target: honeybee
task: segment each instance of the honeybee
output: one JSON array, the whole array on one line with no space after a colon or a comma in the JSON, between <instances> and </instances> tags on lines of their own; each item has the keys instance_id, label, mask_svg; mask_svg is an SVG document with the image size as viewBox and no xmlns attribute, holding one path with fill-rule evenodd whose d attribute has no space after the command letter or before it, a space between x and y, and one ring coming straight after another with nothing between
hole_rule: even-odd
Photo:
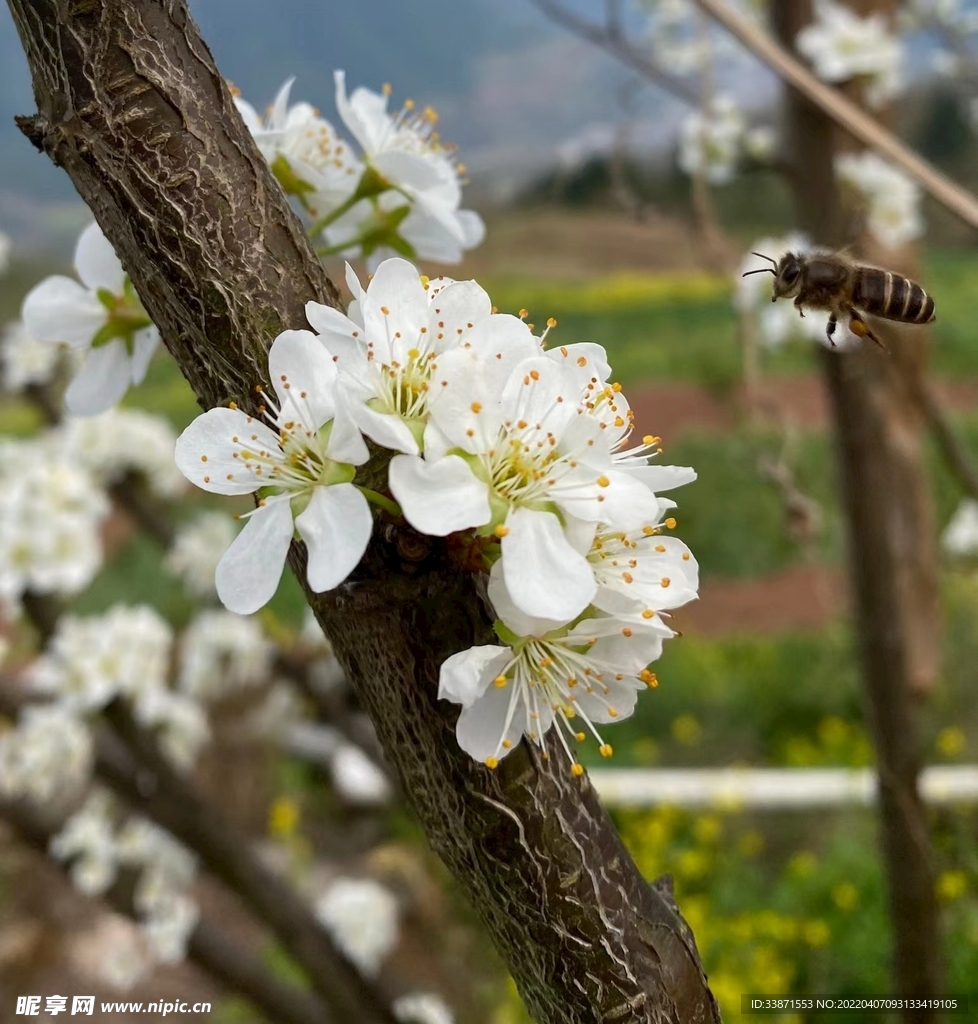
<instances>
[{"instance_id":1,"label":"honeybee","mask_svg":"<svg viewBox=\"0 0 978 1024\"><path fill-rule=\"evenodd\" d=\"M778 262L769 256L754 252L755 256L769 261L772 266L746 272L743 276L766 272L774 274L772 303L781 298L792 298L801 316L805 316L803 307L830 311L825 335L834 347L833 335L839 318L848 317L850 331L861 338L869 338L881 347L886 348L874 335L861 314L865 313L883 319L912 324L926 324L935 320L935 301L920 285L897 273L855 262L837 252L816 253L809 255L786 253Z\"/></svg>"}]
</instances>

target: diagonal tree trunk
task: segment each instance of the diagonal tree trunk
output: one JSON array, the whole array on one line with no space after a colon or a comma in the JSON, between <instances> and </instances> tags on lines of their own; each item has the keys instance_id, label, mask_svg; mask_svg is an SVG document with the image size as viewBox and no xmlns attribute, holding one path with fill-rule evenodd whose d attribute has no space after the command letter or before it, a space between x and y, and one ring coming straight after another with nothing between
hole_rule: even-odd
<instances>
[{"instance_id":1,"label":"diagonal tree trunk","mask_svg":"<svg viewBox=\"0 0 978 1024\"><path fill-rule=\"evenodd\" d=\"M572 777L556 754L545 762L526 748L513 753L494 774L471 761L455 744L451 713L435 699L438 668L444 657L489 636L489 622L472 579L446 561L440 546L419 550L395 523L380 531L354 579L331 594L307 596L368 713L429 840L465 890L540 1024L584 1024L588 1022L711 1022L719 1019L690 933L665 890L643 880L586 780ZM265 350L279 330L303 326L306 300L337 303L338 296L303 235L301 227L235 111L229 91L181 0L8 0L32 71L38 115L19 120L26 135L67 172L116 249L169 350L205 408L235 400L245 410L255 410L253 387L267 382ZM305 554L296 546L291 561L300 568Z\"/></svg>"},{"instance_id":2,"label":"diagonal tree trunk","mask_svg":"<svg viewBox=\"0 0 978 1024\"><path fill-rule=\"evenodd\" d=\"M944 985L935 883L935 863L926 810L917 788L923 757L920 724L921 703L935 683L940 659L940 616L934 522L923 450L925 425L917 397L925 385L925 341L916 330L873 323L891 351L886 356L869 343L849 354L822 349L820 356L834 422L849 546L849 572L862 665L864 702L876 752L880 806L880 838L887 875L894 940L894 972L899 991L906 995L940 997ZM816 242L837 246L848 240L835 186L833 154L852 147L852 141L800 92L788 89L785 116L794 166L795 206L799 225ZM777 33L788 48L812 16L812 0L787 0L771 8ZM937 1010L904 1010L905 1022L928 1022L941 1018ZM912 273L909 254L887 254L887 267ZM862 14L888 6L879 0L860 0L849 4Z\"/></svg>"}]
</instances>

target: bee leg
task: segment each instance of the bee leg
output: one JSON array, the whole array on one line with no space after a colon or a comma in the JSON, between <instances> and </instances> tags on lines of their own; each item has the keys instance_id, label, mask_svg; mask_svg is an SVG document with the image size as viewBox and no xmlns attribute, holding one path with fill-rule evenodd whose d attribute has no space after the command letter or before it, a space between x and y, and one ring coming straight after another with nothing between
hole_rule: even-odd
<instances>
[{"instance_id":1,"label":"bee leg","mask_svg":"<svg viewBox=\"0 0 978 1024\"><path fill-rule=\"evenodd\" d=\"M798 310L800 317L804 318L805 314L800 302L797 298L794 303L796 309Z\"/></svg>"},{"instance_id":2,"label":"bee leg","mask_svg":"<svg viewBox=\"0 0 978 1024\"><path fill-rule=\"evenodd\" d=\"M826 333L827 339L833 348L837 346L833 338L837 325L838 320L836 315L833 312L829 317L826 327Z\"/></svg>"},{"instance_id":3,"label":"bee leg","mask_svg":"<svg viewBox=\"0 0 978 1024\"><path fill-rule=\"evenodd\" d=\"M855 311L851 311L849 328L852 333L861 338L868 338L885 351L888 351L887 346L882 342L873 334L868 325Z\"/></svg>"}]
</instances>

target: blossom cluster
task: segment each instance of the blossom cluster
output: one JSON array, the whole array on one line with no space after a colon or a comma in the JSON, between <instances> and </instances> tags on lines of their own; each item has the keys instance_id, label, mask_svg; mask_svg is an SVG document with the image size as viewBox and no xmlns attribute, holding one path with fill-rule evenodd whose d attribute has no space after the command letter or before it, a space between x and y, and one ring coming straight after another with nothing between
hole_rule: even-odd
<instances>
[{"instance_id":1,"label":"blossom cluster","mask_svg":"<svg viewBox=\"0 0 978 1024\"><path fill-rule=\"evenodd\" d=\"M652 464L660 439L649 435L632 447L633 414L600 346L588 343L546 348L547 329L538 337L524 318L496 312L486 292L474 281L428 280L403 258L382 262L366 289L349 267L346 280L354 297L346 313L311 301L305 313L312 330L288 330L277 336L268 353L272 394L259 387L253 415L233 406L212 409L196 419L176 442L176 465L195 485L217 494L256 494L257 504L216 568L216 589L227 609L252 614L273 596L295 534L307 545L306 582L315 593L339 587L360 563L373 530L372 504L430 537L456 537L452 547L487 572L499 644L460 651L441 666L440 695L463 705L456 733L462 748L493 767L525 735L539 744L554 722L577 773L581 770L566 740L632 713L638 691L655 682L647 667L673 632L662 614L696 597L697 565L685 545L670 536L672 502L658 494L695 479L693 470ZM385 494L356 483L357 469L368 459L367 439L390 453Z\"/></svg>"},{"instance_id":2,"label":"blossom cluster","mask_svg":"<svg viewBox=\"0 0 978 1024\"><path fill-rule=\"evenodd\" d=\"M294 78L284 83L264 118L240 96L235 99L238 110L286 192L296 197L313 221L309 232L324 239L323 254L338 253L348 258L363 256L371 270L394 253L446 263L459 262L464 251L478 245L484 237L484 225L476 212L460 209L465 168L455 160L454 148L444 143L436 129L438 115L430 106L419 111L410 99L397 112L388 111L389 85L380 94L359 86L348 96L344 71L335 71L335 103L338 114L362 152L358 154L308 102L289 103Z\"/></svg>"},{"instance_id":3,"label":"blossom cluster","mask_svg":"<svg viewBox=\"0 0 978 1024\"><path fill-rule=\"evenodd\" d=\"M744 113L731 97L721 94L713 99L706 110L694 111L683 120L680 130L678 161L680 169L691 176L700 174L712 185L724 185L733 180L738 167L746 157L762 163L773 157L777 137L769 126L748 127Z\"/></svg>"},{"instance_id":4,"label":"blossom cluster","mask_svg":"<svg viewBox=\"0 0 978 1024\"><path fill-rule=\"evenodd\" d=\"M920 209L921 194L919 186L904 173L870 150L859 153L844 153L837 156L835 162L835 172L841 183L855 192L865 209L865 226L879 244L887 248L896 248L914 240L924 234L925 226Z\"/></svg>"},{"instance_id":5,"label":"blossom cluster","mask_svg":"<svg viewBox=\"0 0 978 1024\"><path fill-rule=\"evenodd\" d=\"M137 474L155 495L171 499L187 486L173 464L175 434L165 419L134 410L115 409L93 417L67 419L60 425L28 439L7 438L0 445L0 485L8 499L0 505L0 603L15 611L26 591L70 596L87 587L103 564L101 531L111 508L104 490L129 474Z\"/></svg>"},{"instance_id":6,"label":"blossom cluster","mask_svg":"<svg viewBox=\"0 0 978 1024\"><path fill-rule=\"evenodd\" d=\"M897 95L902 86L903 49L900 41L883 14L878 12L863 18L838 0L815 0L815 19L799 33L796 42L799 52L810 61L816 74L825 81L839 83L857 79L866 83L866 100L871 106L880 107Z\"/></svg>"},{"instance_id":7,"label":"blossom cluster","mask_svg":"<svg viewBox=\"0 0 978 1024\"><path fill-rule=\"evenodd\" d=\"M121 822L121 810L108 792L95 787L80 809L68 818L60 831L51 839L50 852L56 859L70 863L69 874L76 887L91 897L107 892L123 867L139 873L132 897L149 956L141 965L144 973L155 963L177 963L185 957L187 942L200 916L199 907L188 890L196 875L196 858L170 834L144 818L133 816Z\"/></svg>"}]
</instances>

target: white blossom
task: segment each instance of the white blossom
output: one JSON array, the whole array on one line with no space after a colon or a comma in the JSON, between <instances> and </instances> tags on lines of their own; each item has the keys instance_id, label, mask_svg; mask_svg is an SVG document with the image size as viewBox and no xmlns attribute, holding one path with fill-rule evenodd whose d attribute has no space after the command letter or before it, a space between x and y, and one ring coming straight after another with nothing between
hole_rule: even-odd
<instances>
[{"instance_id":1,"label":"white blossom","mask_svg":"<svg viewBox=\"0 0 978 1024\"><path fill-rule=\"evenodd\" d=\"M978 502L972 499L964 499L959 504L941 537L941 545L950 555L960 557L978 554Z\"/></svg>"},{"instance_id":2,"label":"white blossom","mask_svg":"<svg viewBox=\"0 0 978 1024\"><path fill-rule=\"evenodd\" d=\"M101 894L111 886L117 876L118 864L114 840L113 799L105 790L95 788L80 810L67 819L62 828L51 840L49 846L51 855L59 860L71 862L69 873L74 884L82 892L90 896Z\"/></svg>"},{"instance_id":3,"label":"white blossom","mask_svg":"<svg viewBox=\"0 0 978 1024\"><path fill-rule=\"evenodd\" d=\"M189 939L200 918L200 910L196 901L184 893L172 898L165 904L154 909L142 922L142 930L157 960L164 964L175 964L185 959Z\"/></svg>"},{"instance_id":4,"label":"white blossom","mask_svg":"<svg viewBox=\"0 0 978 1024\"><path fill-rule=\"evenodd\" d=\"M142 382L160 336L143 308L112 247L95 223L82 232L75 251L75 268L81 282L59 275L49 277L33 288L24 299L21 314L27 331L39 341L65 343L84 354L84 360L64 395L67 410L77 415L93 415L108 409L121 399L130 385Z\"/></svg>"},{"instance_id":5,"label":"white blossom","mask_svg":"<svg viewBox=\"0 0 978 1024\"><path fill-rule=\"evenodd\" d=\"M866 99L873 106L882 106L900 91L903 54L900 39L890 28L884 15L878 11L864 18L836 0L816 0L814 21L799 33L796 42L799 52L812 63L815 73L825 81L836 83L859 77L867 82Z\"/></svg>"},{"instance_id":6,"label":"white blossom","mask_svg":"<svg viewBox=\"0 0 978 1024\"><path fill-rule=\"evenodd\" d=\"M137 925L128 918L118 914L103 914L91 937L86 936L85 947L81 958L87 967L88 963L100 979L117 991L128 992L147 977L152 971L153 963Z\"/></svg>"},{"instance_id":7,"label":"white blossom","mask_svg":"<svg viewBox=\"0 0 978 1024\"><path fill-rule=\"evenodd\" d=\"M759 125L747 130L743 137L743 147L746 154L755 161L765 163L773 157L777 148L778 140L777 132L769 125Z\"/></svg>"},{"instance_id":8,"label":"white blossom","mask_svg":"<svg viewBox=\"0 0 978 1024\"><path fill-rule=\"evenodd\" d=\"M116 605L103 615L85 617L63 616L45 654L32 665L28 674L36 691L54 696L67 707L83 712L102 708L118 695L131 697L165 688L172 641L172 629L154 610L146 606L129 607Z\"/></svg>"},{"instance_id":9,"label":"white blossom","mask_svg":"<svg viewBox=\"0 0 978 1024\"><path fill-rule=\"evenodd\" d=\"M392 1005L394 1016L404 1024L454 1024L454 1016L449 1006L440 996L434 993L410 993L396 998Z\"/></svg>"},{"instance_id":10,"label":"white blossom","mask_svg":"<svg viewBox=\"0 0 978 1024\"><path fill-rule=\"evenodd\" d=\"M519 362L511 371L491 354L473 347L441 356L430 417L451 450L440 458L401 455L390 461L389 484L408 521L421 532L437 536L475 527L500 539L507 586L517 606L527 614L566 622L584 610L593 598L597 587L585 556L577 550L565 532L573 523L604 523L627 531L653 521L658 509L654 494L643 483L615 465L610 448L599 442L603 435L600 419L581 406L582 379L573 362L543 355Z\"/></svg>"},{"instance_id":11,"label":"white blossom","mask_svg":"<svg viewBox=\"0 0 978 1024\"><path fill-rule=\"evenodd\" d=\"M484 224L476 212L460 209L463 167L455 162L453 149L443 144L436 130L437 114L429 106L417 113L411 100L395 115L387 111L389 91L378 94L360 86L348 97L344 71L335 71L336 107L345 125L363 149L365 161L391 188L361 202L325 230L330 245L341 246L360 235L373 221L399 207L410 207L406 217L398 226L398 234L412 246L417 257L456 263L464 251L479 245L485 234ZM368 255L368 266L372 269L393 252L384 247Z\"/></svg>"},{"instance_id":12,"label":"white blossom","mask_svg":"<svg viewBox=\"0 0 978 1024\"><path fill-rule=\"evenodd\" d=\"M192 768L200 751L211 736L206 713L198 701L192 697L160 686L144 686L137 691L134 698L134 712L136 720L140 725L155 731L160 750L177 769L186 772Z\"/></svg>"},{"instance_id":13,"label":"white blossom","mask_svg":"<svg viewBox=\"0 0 978 1024\"><path fill-rule=\"evenodd\" d=\"M257 620L221 610L207 610L198 614L180 636L178 686L183 693L200 700L215 700L242 688L253 686L265 681L269 672L274 649L270 641L266 638Z\"/></svg>"},{"instance_id":14,"label":"white blossom","mask_svg":"<svg viewBox=\"0 0 978 1024\"><path fill-rule=\"evenodd\" d=\"M317 217L340 205L355 190L363 171L363 166L350 147L338 137L333 127L309 103L301 102L290 105L289 100L294 78L290 78L281 86L263 121L251 105L239 97L235 98L236 107L253 136L260 150L287 191L299 194L310 213Z\"/></svg>"},{"instance_id":15,"label":"white blossom","mask_svg":"<svg viewBox=\"0 0 978 1024\"><path fill-rule=\"evenodd\" d=\"M574 625L523 614L510 597L497 561L490 576L488 596L498 618L497 631L505 644L473 647L449 657L441 666L438 696L463 705L456 727L456 739L463 750L493 769L516 746L523 735L541 747L552 725L570 760L574 774L583 772L566 739L585 740L588 731L597 739L602 756L610 756L613 750L598 733L596 725L622 720L633 713L639 691L656 683L646 666L661 654L662 640L674 634L658 615L588 613Z\"/></svg>"},{"instance_id":16,"label":"white blossom","mask_svg":"<svg viewBox=\"0 0 978 1024\"><path fill-rule=\"evenodd\" d=\"M333 882L315 904L315 916L355 966L367 977L376 977L383 961L396 944L398 935L398 905L393 893L372 880L341 877Z\"/></svg>"},{"instance_id":17,"label":"white blossom","mask_svg":"<svg viewBox=\"0 0 978 1024\"><path fill-rule=\"evenodd\" d=\"M920 210L920 190L918 185L901 171L870 150L858 154L848 153L839 154L835 161L835 169L840 181L854 189L863 200L866 208L866 227L880 244L888 248L896 248L919 237L924 233L925 225Z\"/></svg>"},{"instance_id":18,"label":"white blossom","mask_svg":"<svg viewBox=\"0 0 978 1024\"><path fill-rule=\"evenodd\" d=\"M199 597L216 596L215 573L221 557L234 540L237 530L234 519L231 515L215 511L206 511L177 529L173 544L164 561L164 568L181 579L190 593Z\"/></svg>"},{"instance_id":19,"label":"white blossom","mask_svg":"<svg viewBox=\"0 0 978 1024\"><path fill-rule=\"evenodd\" d=\"M0 791L7 799L28 798L41 804L78 790L90 777L93 761L93 746L91 734L85 722L61 704L27 706L21 711L17 727L0 733Z\"/></svg>"},{"instance_id":20,"label":"white blossom","mask_svg":"<svg viewBox=\"0 0 978 1024\"><path fill-rule=\"evenodd\" d=\"M333 781L337 791L344 800L351 804L362 806L368 806L387 803L392 797L391 787L385 775L377 766L358 746L348 743L340 743L330 759L330 768Z\"/></svg>"},{"instance_id":21,"label":"white blossom","mask_svg":"<svg viewBox=\"0 0 978 1024\"><path fill-rule=\"evenodd\" d=\"M107 498L88 473L57 443L53 434L25 441L11 439L0 441L0 485L4 498L0 505L0 598L16 606L23 592L74 594L89 584L101 566L103 557L99 527L111 509Z\"/></svg>"},{"instance_id":22,"label":"white blossom","mask_svg":"<svg viewBox=\"0 0 978 1024\"><path fill-rule=\"evenodd\" d=\"M721 95L714 98L707 112L697 111L688 115L681 124L678 161L681 169L690 176L702 173L708 182L715 185L727 184L733 179L740 158L746 125L744 115L731 97Z\"/></svg>"},{"instance_id":23,"label":"white blossom","mask_svg":"<svg viewBox=\"0 0 978 1024\"><path fill-rule=\"evenodd\" d=\"M58 347L34 338L27 330L22 321L15 321L5 326L0 343L0 359L3 365L3 385L9 392L18 392L30 384L44 384L53 377L60 358Z\"/></svg>"},{"instance_id":24,"label":"white blossom","mask_svg":"<svg viewBox=\"0 0 978 1024\"><path fill-rule=\"evenodd\" d=\"M176 463L181 472L198 487L220 494L240 495L262 490L257 509L241 517L249 521L219 562L216 574L217 595L230 611L249 615L269 601L276 591L295 530L308 546L307 581L316 593L339 586L360 561L372 531L372 517L365 496L352 483L356 466L366 461L368 452L360 434L345 417L334 417L340 393L335 391L337 370L329 354L310 331L285 331L276 338L269 352L269 374L278 397L279 407L265 394L267 424L235 408L214 408L194 420L176 442Z\"/></svg>"},{"instance_id":25,"label":"white blossom","mask_svg":"<svg viewBox=\"0 0 978 1024\"><path fill-rule=\"evenodd\" d=\"M337 415L347 415L364 434L388 449L414 455L435 443L426 433L432 398L437 390L432 381L440 357L454 348L490 352L500 369L540 352L539 342L518 317L493 313L489 296L474 282L434 282L421 278L410 262L395 258L383 262L365 290L349 266L346 279L355 298L346 316L329 306L311 302L306 305L306 317L335 360L340 373L342 403Z\"/></svg>"}]
</instances>

